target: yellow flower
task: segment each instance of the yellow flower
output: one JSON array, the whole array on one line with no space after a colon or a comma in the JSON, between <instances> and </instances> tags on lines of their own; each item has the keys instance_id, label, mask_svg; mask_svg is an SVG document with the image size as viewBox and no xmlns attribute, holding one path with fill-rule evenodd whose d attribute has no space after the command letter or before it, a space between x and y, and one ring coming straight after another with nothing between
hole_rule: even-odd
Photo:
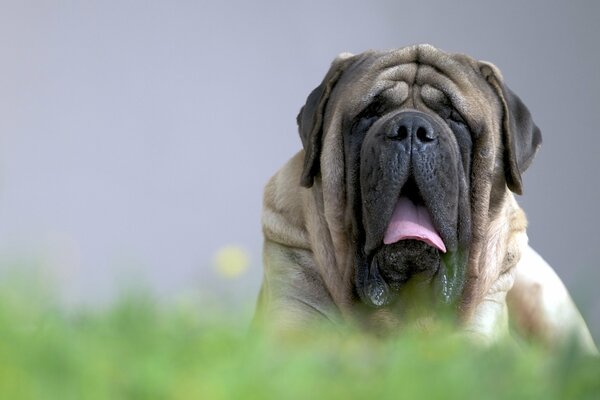
<instances>
[{"instance_id":1,"label":"yellow flower","mask_svg":"<svg viewBox=\"0 0 600 400\"><path fill-rule=\"evenodd\" d=\"M223 277L231 279L239 277L247 270L249 262L249 255L243 248L233 245L228 245L220 248L215 255L214 262L217 273Z\"/></svg>"}]
</instances>

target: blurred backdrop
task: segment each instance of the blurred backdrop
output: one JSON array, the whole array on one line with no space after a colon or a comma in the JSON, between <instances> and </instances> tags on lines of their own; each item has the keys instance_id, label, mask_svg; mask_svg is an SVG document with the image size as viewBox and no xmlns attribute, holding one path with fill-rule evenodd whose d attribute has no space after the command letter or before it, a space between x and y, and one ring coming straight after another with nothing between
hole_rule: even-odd
<instances>
[{"instance_id":1,"label":"blurred backdrop","mask_svg":"<svg viewBox=\"0 0 600 400\"><path fill-rule=\"evenodd\" d=\"M499 65L509 85L529 107L544 136L544 146L525 177L525 195L518 199L528 214L530 242L558 271L592 326L596 339L600 338L600 296L596 295L600 276L599 210L600 80L600 3L595 1L461 1L339 1L301 2L265 1L62 1L2 0L0 6L0 265L39 264L38 278L55 283L66 304L100 304L114 297L123 281L148 286L163 300L188 295L220 299L251 309L261 279L261 201L263 184L300 146L294 118L309 92L320 82L334 56L342 51L359 52L371 48L385 49L426 42L448 51L462 52Z\"/></svg>"}]
</instances>

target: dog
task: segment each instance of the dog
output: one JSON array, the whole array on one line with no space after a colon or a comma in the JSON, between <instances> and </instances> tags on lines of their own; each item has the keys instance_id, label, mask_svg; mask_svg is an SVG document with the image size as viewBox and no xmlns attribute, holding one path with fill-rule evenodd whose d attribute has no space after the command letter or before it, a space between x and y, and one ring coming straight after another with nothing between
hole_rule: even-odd
<instances>
[{"instance_id":1,"label":"dog","mask_svg":"<svg viewBox=\"0 0 600 400\"><path fill-rule=\"evenodd\" d=\"M264 237L264 276L257 307L256 319L280 330L296 330L322 320L337 326L351 320L369 329L390 332L410 323L449 314L455 316L462 330L491 343L509 334L509 317L516 332L554 347L572 339L588 353L598 352L586 325L563 284L550 266L528 245L526 216L513 196L523 191L522 174L528 169L543 139L526 106L506 85L497 66L459 54L450 54L428 45L417 45L389 51L369 51L356 55L341 53L333 62L321 84L311 92L297 119L303 149L290 159L266 184L262 222Z\"/></svg>"}]
</instances>

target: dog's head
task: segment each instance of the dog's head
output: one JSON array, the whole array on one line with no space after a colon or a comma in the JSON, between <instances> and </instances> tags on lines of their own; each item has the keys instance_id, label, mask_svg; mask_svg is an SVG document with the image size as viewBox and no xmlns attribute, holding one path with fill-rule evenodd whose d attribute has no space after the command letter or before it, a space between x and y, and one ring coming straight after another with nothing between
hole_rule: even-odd
<instances>
[{"instance_id":1,"label":"dog's head","mask_svg":"<svg viewBox=\"0 0 600 400\"><path fill-rule=\"evenodd\" d=\"M357 55L342 54L334 61L324 80L310 95L298 118L299 129L305 152L301 185L311 187L317 179L322 188L328 222L336 232L345 232L354 259L356 292L363 302L374 307L404 303L405 294L431 300L438 304L455 304L463 297L465 285L471 276L476 276L484 266L477 265L477 254L485 243L487 223L502 206L509 189L520 194L522 190L521 175L529 165L541 142L540 131L532 121L528 110L503 82L500 73L493 65L461 55L447 54L426 44L387 52L368 52Z\"/></svg>"}]
</instances>

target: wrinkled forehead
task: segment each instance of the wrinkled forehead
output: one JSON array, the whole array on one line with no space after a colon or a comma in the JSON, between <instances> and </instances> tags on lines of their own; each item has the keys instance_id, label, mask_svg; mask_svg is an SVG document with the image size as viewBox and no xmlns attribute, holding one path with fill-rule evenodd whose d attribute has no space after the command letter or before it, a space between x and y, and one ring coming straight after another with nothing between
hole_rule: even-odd
<instances>
[{"instance_id":1,"label":"wrinkled forehead","mask_svg":"<svg viewBox=\"0 0 600 400\"><path fill-rule=\"evenodd\" d=\"M340 79L333 94L335 104L348 116L355 116L376 98L381 99L391 105L416 107L415 102L432 103L446 103L457 109L460 114L473 126L478 126L485 122L480 120L482 115L489 115L497 106L495 96L479 71L479 62L466 56L449 54L427 45L421 45L385 52L367 52L356 56Z\"/></svg>"}]
</instances>

